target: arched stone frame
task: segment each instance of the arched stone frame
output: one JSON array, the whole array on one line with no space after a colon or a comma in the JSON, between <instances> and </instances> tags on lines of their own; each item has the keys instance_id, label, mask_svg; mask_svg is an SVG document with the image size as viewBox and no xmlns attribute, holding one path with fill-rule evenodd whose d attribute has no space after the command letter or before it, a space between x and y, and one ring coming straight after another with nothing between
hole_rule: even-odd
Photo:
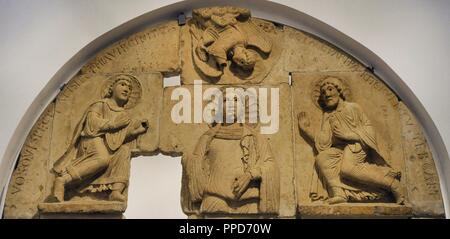
<instances>
[{"instance_id":1,"label":"arched stone frame","mask_svg":"<svg viewBox=\"0 0 450 239\"><path fill-rule=\"evenodd\" d=\"M380 59L368 50L347 36L321 22L295 10L274 3L264 2L256 2L242 3L230 1L226 5L236 5L250 8L254 16L278 22L313 34L335 45L365 64L375 68L375 72L390 88L396 92L418 119L423 128L434 155L439 174L446 211L448 216L448 199L447 195L448 187L447 182L450 174L446 173L449 168L448 154L436 128L421 104L400 78ZM5 158L10 159L8 167L11 168L27 134L37 117L47 104L56 94L60 85L70 79L86 61L97 52L116 40L133 32L137 32L141 27L146 26L150 23L156 23L168 19L174 19L177 14L185 9L190 9L199 7L206 3L191 2L187 1L168 6L149 13L135 19L109 32L88 45L69 61L51 80L33 103L21 121L6 151ZM284 13L279 15L273 15L277 13ZM267 9L271 9L270 13Z\"/></svg>"}]
</instances>

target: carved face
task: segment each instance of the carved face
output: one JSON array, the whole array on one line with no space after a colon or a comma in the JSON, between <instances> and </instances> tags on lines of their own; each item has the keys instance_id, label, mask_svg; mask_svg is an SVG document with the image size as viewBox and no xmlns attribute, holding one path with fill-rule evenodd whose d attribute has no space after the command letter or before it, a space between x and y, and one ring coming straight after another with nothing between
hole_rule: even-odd
<instances>
[{"instance_id":1,"label":"carved face","mask_svg":"<svg viewBox=\"0 0 450 239\"><path fill-rule=\"evenodd\" d=\"M130 96L131 90L131 84L126 80L118 80L114 85L112 89L112 98L118 102L125 103L127 102Z\"/></svg>"},{"instance_id":2,"label":"carved face","mask_svg":"<svg viewBox=\"0 0 450 239\"><path fill-rule=\"evenodd\" d=\"M252 70L254 67L256 63L256 54L242 46L238 46L234 48L233 53L233 62L234 62L245 70Z\"/></svg>"},{"instance_id":3,"label":"carved face","mask_svg":"<svg viewBox=\"0 0 450 239\"><path fill-rule=\"evenodd\" d=\"M321 97L323 102L327 108L335 108L338 104L340 100L340 94L338 90L334 85L330 84L324 84L321 88Z\"/></svg>"},{"instance_id":4,"label":"carved face","mask_svg":"<svg viewBox=\"0 0 450 239\"><path fill-rule=\"evenodd\" d=\"M227 118L229 119L233 118L234 120L234 122L233 123L237 121L237 114L236 110L237 98L232 96L224 96L223 99L223 110L224 122L231 123L233 122L227 122ZM234 103L227 105L226 101Z\"/></svg>"}]
</instances>

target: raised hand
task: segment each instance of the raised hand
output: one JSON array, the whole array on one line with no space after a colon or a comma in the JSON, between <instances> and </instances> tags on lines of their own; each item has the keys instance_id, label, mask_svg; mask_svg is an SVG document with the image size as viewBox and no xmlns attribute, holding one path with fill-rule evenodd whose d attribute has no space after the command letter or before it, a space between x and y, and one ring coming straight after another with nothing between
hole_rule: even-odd
<instances>
[{"instance_id":1,"label":"raised hand","mask_svg":"<svg viewBox=\"0 0 450 239\"><path fill-rule=\"evenodd\" d=\"M149 127L149 123L147 119L142 119L140 122L141 127L142 127L147 130Z\"/></svg>"},{"instance_id":2,"label":"raised hand","mask_svg":"<svg viewBox=\"0 0 450 239\"><path fill-rule=\"evenodd\" d=\"M297 116L299 128L304 131L306 131L306 129L310 127L310 121L308 116L306 112L303 111L299 113L298 114Z\"/></svg>"},{"instance_id":3,"label":"raised hand","mask_svg":"<svg viewBox=\"0 0 450 239\"><path fill-rule=\"evenodd\" d=\"M146 133L149 128L149 123L147 119L143 119L137 122L138 124L137 128L135 129L134 134L137 135L141 134Z\"/></svg>"}]
</instances>

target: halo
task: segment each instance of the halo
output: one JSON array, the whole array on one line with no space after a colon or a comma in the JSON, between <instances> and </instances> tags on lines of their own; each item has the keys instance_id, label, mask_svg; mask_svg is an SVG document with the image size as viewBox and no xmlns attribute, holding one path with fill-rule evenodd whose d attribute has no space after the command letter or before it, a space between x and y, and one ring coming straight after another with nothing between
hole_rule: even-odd
<instances>
[{"instance_id":1,"label":"halo","mask_svg":"<svg viewBox=\"0 0 450 239\"><path fill-rule=\"evenodd\" d=\"M347 83L342 79L338 77L334 76L326 76L324 77L319 79L313 82L312 85L311 89L313 89L312 91L312 95L311 95L314 105L320 109L322 109L322 108L319 103L320 97L320 88L324 81L331 78L337 79L342 85L342 90L341 94L345 97L345 101L349 101L351 98L351 92L349 87Z\"/></svg>"},{"instance_id":2,"label":"halo","mask_svg":"<svg viewBox=\"0 0 450 239\"><path fill-rule=\"evenodd\" d=\"M142 88L140 83L135 76L129 74L121 73L120 74L116 74L108 78L103 85L101 92L101 97L104 98L108 95L109 91L109 90L119 77L124 76L128 78L130 80L131 84L131 90L132 88L128 102L125 104L124 108L126 109L130 109L134 107L140 102L142 94Z\"/></svg>"}]
</instances>

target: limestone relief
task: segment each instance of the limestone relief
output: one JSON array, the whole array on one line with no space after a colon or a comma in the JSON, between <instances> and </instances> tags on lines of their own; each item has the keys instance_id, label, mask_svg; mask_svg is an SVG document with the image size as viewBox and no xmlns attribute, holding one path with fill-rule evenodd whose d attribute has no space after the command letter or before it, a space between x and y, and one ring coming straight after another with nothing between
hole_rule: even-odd
<instances>
[{"instance_id":1,"label":"limestone relief","mask_svg":"<svg viewBox=\"0 0 450 239\"><path fill-rule=\"evenodd\" d=\"M214 125L199 138L192 154L184 154L182 161L185 178L184 185L187 199L185 207L187 212L194 212L198 215L208 217L232 214L277 216L279 208L280 186L279 173L277 160L273 153L267 140L261 136L258 130L248 124L242 124L236 121L236 115L233 122ZM223 114L224 119L229 113L229 110Z\"/></svg>"},{"instance_id":2,"label":"limestone relief","mask_svg":"<svg viewBox=\"0 0 450 239\"><path fill-rule=\"evenodd\" d=\"M103 99L94 103L88 108L75 129L74 136L70 145L66 152L55 164L53 169L57 175L54 186L54 199L59 202L65 201L64 197L65 193L65 186L74 182L78 181L86 183L87 179L92 176L104 171L100 176L88 183L86 187L80 190L80 194L86 191L93 193L106 191L110 191L109 200L116 201L125 201L124 190L128 184L129 172L130 168L129 164L131 153L129 146L127 144L138 136L146 132L149 126L147 119L131 119L125 109L133 107L133 103L130 97L133 91L140 91L139 85L135 78L123 75L120 75L113 80L108 88ZM136 97L139 97L140 93L135 93ZM135 81L133 85L132 79Z\"/></svg>"},{"instance_id":3,"label":"limestone relief","mask_svg":"<svg viewBox=\"0 0 450 239\"><path fill-rule=\"evenodd\" d=\"M400 218L443 217L444 213L439 181L432 154L421 128L408 108L386 84L356 59L325 41L306 32L252 16L250 9L223 6L194 9L185 24L174 21L154 24L115 42L101 51L85 64L75 76L64 85L54 101L49 104L28 135L20 154L8 187L4 218L43 218L103 215L120 218L128 204L128 189L132 187L130 166L135 156L150 156L160 153L181 158L182 178L180 193L181 208L188 218ZM180 85L164 86L165 77L180 75Z\"/></svg>"},{"instance_id":4,"label":"limestone relief","mask_svg":"<svg viewBox=\"0 0 450 239\"><path fill-rule=\"evenodd\" d=\"M253 84L261 82L270 72L274 64L279 57L280 53L280 48L279 41L280 31L273 23L267 22L252 18L249 9L233 7L215 7L211 8L204 8L193 10L193 19L187 22L188 34L185 35L186 41L184 61L190 65L184 65L185 71L182 75L184 82L188 83L195 79L203 79L210 83L229 84Z\"/></svg>"},{"instance_id":5,"label":"limestone relief","mask_svg":"<svg viewBox=\"0 0 450 239\"><path fill-rule=\"evenodd\" d=\"M385 190L392 193L397 204L405 204L405 197L403 187L400 182L401 172L393 169L378 148L377 132L359 104L345 100L348 90L340 78L333 77L326 77L317 83L317 95L316 102L323 112L319 129L312 129L306 112L298 113L298 123L301 133L313 143L317 152L315 159L315 167L311 185L310 196L313 201L324 199L330 204L344 203L350 201L373 201L382 199L386 195L378 189Z\"/></svg>"},{"instance_id":6,"label":"limestone relief","mask_svg":"<svg viewBox=\"0 0 450 239\"><path fill-rule=\"evenodd\" d=\"M133 119L128 111L141 101L142 88L138 80L133 76L126 74L118 74L107 80L103 92L103 98L91 104L85 111L81 119L76 126L68 148L65 152L54 164L52 170L55 175L53 191L47 203L39 205L43 211L52 206L51 203L64 202L68 203L79 200L91 200L94 205L96 200L102 200L126 202L126 191L130 174L131 144L140 135L146 133L150 126L148 120L143 118Z\"/></svg>"}]
</instances>

